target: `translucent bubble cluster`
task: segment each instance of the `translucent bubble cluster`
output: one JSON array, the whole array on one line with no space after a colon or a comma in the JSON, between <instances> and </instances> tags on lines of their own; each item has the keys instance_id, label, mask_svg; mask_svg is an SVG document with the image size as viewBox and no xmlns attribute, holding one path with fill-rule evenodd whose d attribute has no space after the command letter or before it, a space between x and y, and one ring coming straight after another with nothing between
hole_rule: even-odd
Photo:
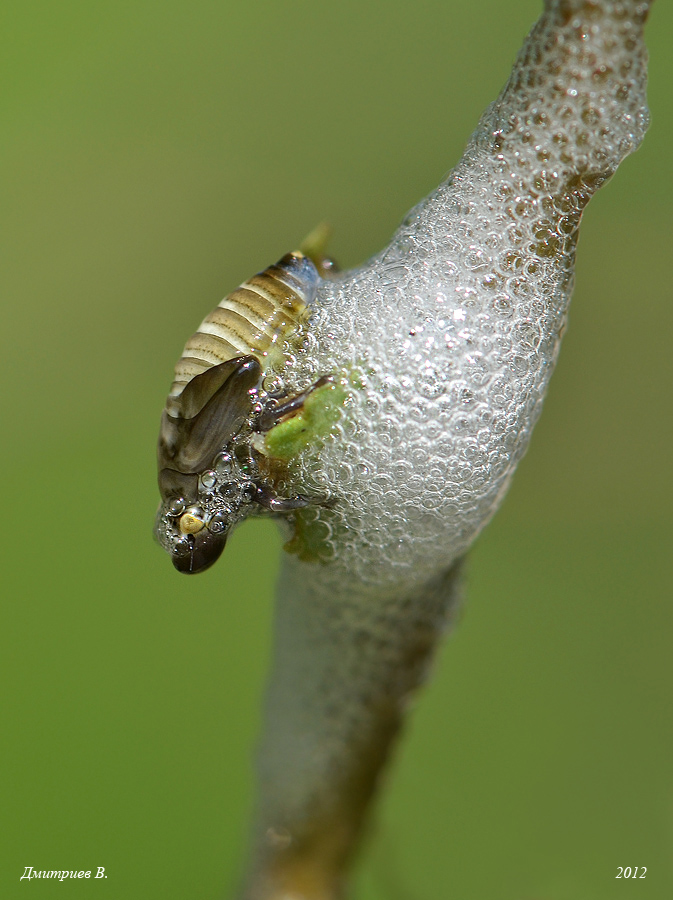
<instances>
[{"instance_id":1,"label":"translucent bubble cluster","mask_svg":"<svg viewBox=\"0 0 673 900\"><path fill-rule=\"evenodd\" d=\"M405 587L425 580L463 553L494 511L529 441L556 358L571 292L578 225L588 200L640 141L649 122L644 93L646 60L640 36L646 11L644 3L554 1L529 35L501 97L487 109L458 166L438 189L409 213L388 247L362 267L321 285L302 353L290 352L283 376L288 386L299 390L324 373L339 373L354 385L345 415L319 457L305 453L295 470L297 480L336 497L334 507L312 510L326 561L364 584Z\"/></svg>"},{"instance_id":2,"label":"translucent bubble cluster","mask_svg":"<svg viewBox=\"0 0 673 900\"><path fill-rule=\"evenodd\" d=\"M304 893L299 875L320 873L342 855L325 878L340 882L340 868L357 840L366 802L412 693L424 677L433 645L458 603L457 561L494 512L528 443L556 359L570 297L578 226L588 200L640 141L647 126L645 53L641 32L648 4L629 0L548 0L541 18L528 37L504 92L483 116L462 160L444 183L409 214L386 249L357 270L323 282L299 352L288 345L283 380L288 391L300 391L331 373L347 383L349 397L339 422L319 453L309 447L292 465L293 488L329 497L329 503L297 512L292 548L300 556L285 556L277 594L274 654L258 763L259 801L248 898ZM269 843L268 834L290 834L288 848Z\"/></svg>"}]
</instances>

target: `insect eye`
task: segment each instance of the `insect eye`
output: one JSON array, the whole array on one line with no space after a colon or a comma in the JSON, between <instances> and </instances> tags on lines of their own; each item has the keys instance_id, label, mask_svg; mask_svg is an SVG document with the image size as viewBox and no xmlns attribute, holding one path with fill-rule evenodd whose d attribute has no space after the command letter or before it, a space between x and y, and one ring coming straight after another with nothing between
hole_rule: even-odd
<instances>
[{"instance_id":1,"label":"insect eye","mask_svg":"<svg viewBox=\"0 0 673 900\"><path fill-rule=\"evenodd\" d=\"M203 513L199 507L190 507L182 515L179 522L180 531L185 535L196 534L204 528L205 523L203 519Z\"/></svg>"}]
</instances>

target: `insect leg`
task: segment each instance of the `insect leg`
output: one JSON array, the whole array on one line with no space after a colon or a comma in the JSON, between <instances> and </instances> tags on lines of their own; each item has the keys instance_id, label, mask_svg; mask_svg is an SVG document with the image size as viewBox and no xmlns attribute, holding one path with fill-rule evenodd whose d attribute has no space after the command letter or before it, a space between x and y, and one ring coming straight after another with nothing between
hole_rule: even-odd
<instances>
[{"instance_id":1,"label":"insect leg","mask_svg":"<svg viewBox=\"0 0 673 900\"><path fill-rule=\"evenodd\" d=\"M276 496L267 486L257 485L253 500L257 503L272 512L287 512L305 507L315 501L301 495L290 498L283 498Z\"/></svg>"},{"instance_id":2,"label":"insect leg","mask_svg":"<svg viewBox=\"0 0 673 900\"><path fill-rule=\"evenodd\" d=\"M262 412L259 418L257 425L258 430L263 433L268 431L276 425L281 419L290 414L296 412L302 408L308 396L317 389L329 383L333 382L334 377L330 375L328 376L323 376L319 379L308 389L282 403L269 407Z\"/></svg>"}]
</instances>

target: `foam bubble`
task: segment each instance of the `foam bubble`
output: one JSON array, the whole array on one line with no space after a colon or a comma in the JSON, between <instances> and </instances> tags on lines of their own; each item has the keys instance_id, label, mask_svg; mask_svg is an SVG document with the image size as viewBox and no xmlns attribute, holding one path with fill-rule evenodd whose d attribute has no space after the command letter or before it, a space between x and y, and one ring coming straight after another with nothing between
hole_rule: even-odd
<instances>
[{"instance_id":1,"label":"foam bubble","mask_svg":"<svg viewBox=\"0 0 673 900\"><path fill-rule=\"evenodd\" d=\"M577 32L584 7L553 3L529 36L502 96L487 109L458 166L441 186L408 214L389 246L361 268L321 284L302 348L293 347L291 363L282 374L289 389L301 390L323 373L345 376L353 386L351 403L319 456L309 451L301 457L291 476L297 485L332 486L336 505L314 512L329 529L335 579L346 576L387 586L424 580L462 554L492 514L528 444L557 354L572 288L575 248L581 213L590 198L641 140L648 121L644 95L645 59L640 33L643 19L632 3L626 16L617 2L592 5L590 27Z\"/></svg>"}]
</instances>

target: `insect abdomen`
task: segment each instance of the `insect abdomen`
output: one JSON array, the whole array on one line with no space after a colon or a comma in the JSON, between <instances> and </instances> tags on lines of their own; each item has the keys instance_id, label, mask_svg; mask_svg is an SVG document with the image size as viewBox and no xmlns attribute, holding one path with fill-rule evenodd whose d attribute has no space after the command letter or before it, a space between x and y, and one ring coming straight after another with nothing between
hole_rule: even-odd
<instances>
[{"instance_id":1,"label":"insect abdomen","mask_svg":"<svg viewBox=\"0 0 673 900\"><path fill-rule=\"evenodd\" d=\"M204 319L196 333L187 341L182 355L175 368L175 378L169 396L177 397L189 381L209 368L238 356L253 355L267 367L274 364L279 354L283 339L295 330L310 314L309 306L315 297L320 277L316 268L309 258L298 252L287 254L277 263L251 278L222 300L214 310Z\"/></svg>"}]
</instances>

